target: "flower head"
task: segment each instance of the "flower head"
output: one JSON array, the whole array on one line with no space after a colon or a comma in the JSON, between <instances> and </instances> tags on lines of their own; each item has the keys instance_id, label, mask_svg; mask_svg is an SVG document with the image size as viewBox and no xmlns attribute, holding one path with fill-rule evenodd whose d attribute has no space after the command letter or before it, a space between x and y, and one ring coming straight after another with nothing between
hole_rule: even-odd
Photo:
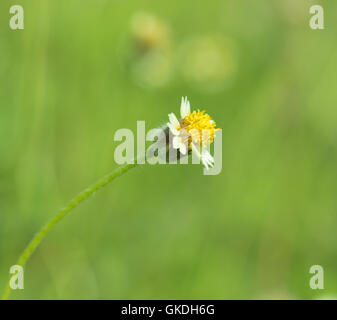
<instances>
[{"instance_id":1,"label":"flower head","mask_svg":"<svg viewBox=\"0 0 337 320\"><path fill-rule=\"evenodd\" d=\"M200 111L199 109L191 112L190 103L186 97L182 97L180 112L181 117L179 121L173 112L168 115L169 119L167 125L174 136L172 142L173 148L178 149L180 153L184 155L191 151L192 151L199 157L206 168L212 167L214 163L214 159L205 148L207 146L213 142L217 130L221 130L215 128L216 124L206 112L205 110ZM203 150L200 152L200 147Z\"/></svg>"}]
</instances>

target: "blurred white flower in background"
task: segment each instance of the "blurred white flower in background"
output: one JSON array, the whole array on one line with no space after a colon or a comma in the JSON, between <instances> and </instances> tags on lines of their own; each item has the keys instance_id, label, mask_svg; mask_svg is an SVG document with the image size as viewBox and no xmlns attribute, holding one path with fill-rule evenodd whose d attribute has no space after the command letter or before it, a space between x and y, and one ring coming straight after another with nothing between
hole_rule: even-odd
<instances>
[{"instance_id":1,"label":"blurred white flower in background","mask_svg":"<svg viewBox=\"0 0 337 320\"><path fill-rule=\"evenodd\" d=\"M133 44L134 54L131 65L131 73L133 78L140 86L153 88L163 86L168 83L172 73L173 67L171 49L170 27L165 22L153 14L142 12L136 12L131 20L131 33Z\"/></svg>"},{"instance_id":2,"label":"blurred white flower in background","mask_svg":"<svg viewBox=\"0 0 337 320\"><path fill-rule=\"evenodd\" d=\"M154 48L168 48L170 45L170 29L167 24L167 23L162 20L153 14L145 12L137 12L132 16L131 21L131 33L137 45L138 45L145 50L148 50Z\"/></svg>"}]
</instances>

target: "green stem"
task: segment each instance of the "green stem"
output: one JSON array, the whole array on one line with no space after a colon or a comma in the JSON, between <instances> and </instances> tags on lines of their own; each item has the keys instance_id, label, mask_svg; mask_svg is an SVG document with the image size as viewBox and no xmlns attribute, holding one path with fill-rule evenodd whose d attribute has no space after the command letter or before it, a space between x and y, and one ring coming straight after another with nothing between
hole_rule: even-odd
<instances>
[{"instance_id":1,"label":"green stem","mask_svg":"<svg viewBox=\"0 0 337 320\"><path fill-rule=\"evenodd\" d=\"M49 232L54 226L58 222L71 212L75 208L82 202L90 196L101 188L109 184L113 180L126 172L137 165L136 161L132 164L127 164L118 168L114 171L105 176L99 180L93 185L83 191L76 197L64 208L52 219L35 235L31 241L27 246L19 258L17 264L18 265L23 267L29 259L35 250ZM8 299L11 290L9 282L8 282L1 299L5 300Z\"/></svg>"}]
</instances>

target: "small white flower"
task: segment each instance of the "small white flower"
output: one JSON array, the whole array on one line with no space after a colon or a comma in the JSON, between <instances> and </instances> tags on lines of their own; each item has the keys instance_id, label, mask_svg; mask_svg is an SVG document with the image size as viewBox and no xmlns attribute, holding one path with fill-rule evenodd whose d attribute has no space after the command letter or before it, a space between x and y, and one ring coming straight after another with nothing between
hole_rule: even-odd
<instances>
[{"instance_id":1,"label":"small white flower","mask_svg":"<svg viewBox=\"0 0 337 320\"><path fill-rule=\"evenodd\" d=\"M190 150L195 151L194 152L202 162L206 169L208 169L214 165L214 159L206 149L205 146L211 143L214 139L215 133L218 129L215 129L216 124L205 111L193 111L191 114L190 103L187 98L182 97L180 112L181 116L181 121L178 120L174 113L168 114L169 120L167 124L173 136L172 144L173 148L179 150L181 154L185 155ZM208 134L203 136L203 130L207 130ZM200 145L202 150L200 154Z\"/></svg>"}]
</instances>

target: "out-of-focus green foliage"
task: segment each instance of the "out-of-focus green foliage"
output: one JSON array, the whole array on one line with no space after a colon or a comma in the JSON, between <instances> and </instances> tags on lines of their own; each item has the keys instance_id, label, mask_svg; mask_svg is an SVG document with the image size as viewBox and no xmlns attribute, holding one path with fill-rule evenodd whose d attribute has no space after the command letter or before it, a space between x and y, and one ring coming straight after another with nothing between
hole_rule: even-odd
<instances>
[{"instance_id":1,"label":"out-of-focus green foliage","mask_svg":"<svg viewBox=\"0 0 337 320\"><path fill-rule=\"evenodd\" d=\"M25 30L15 32L9 28L9 9L13 1L0 1L0 287L5 287L9 269L35 232L77 193L116 166L113 159L115 131L120 128L136 129L136 120L146 120L147 130L167 121L167 113L179 111L181 95L187 95L195 108L206 108L223 130L223 170L219 176L203 176L201 166L143 166L133 170L86 202L56 227L35 253L25 268L25 289L11 296L18 299L82 299L99 298L108 299L213 298L217 299L286 298L295 299L337 297L337 263L336 254L337 232L337 151L336 147L337 127L337 5L335 1L279 0L248 1L238 0L195 1L47 0L14 1L24 6L25 14ZM309 26L309 7L314 4L322 4L325 10L325 30L311 30ZM309 288L309 267L317 263L325 269L325 291L313 290Z\"/></svg>"}]
</instances>

